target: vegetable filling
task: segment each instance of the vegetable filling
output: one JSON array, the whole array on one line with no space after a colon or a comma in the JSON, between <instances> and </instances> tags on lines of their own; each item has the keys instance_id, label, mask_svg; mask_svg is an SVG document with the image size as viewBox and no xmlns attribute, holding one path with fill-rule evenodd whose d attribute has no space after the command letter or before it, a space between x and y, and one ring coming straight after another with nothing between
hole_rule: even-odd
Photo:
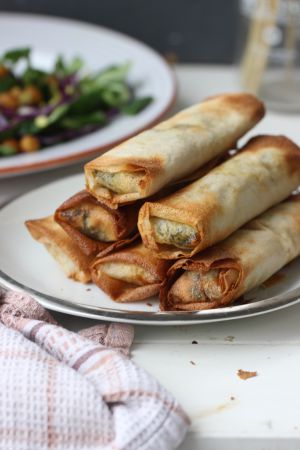
<instances>
[{"instance_id":1,"label":"vegetable filling","mask_svg":"<svg viewBox=\"0 0 300 450\"><path fill-rule=\"evenodd\" d=\"M103 263L101 266L101 272L106 275L111 277L128 283L133 284L140 286L156 283L159 281L150 273L146 271L143 267L128 263L129 264L113 262L115 263Z\"/></svg>"},{"instance_id":2,"label":"vegetable filling","mask_svg":"<svg viewBox=\"0 0 300 450\"><path fill-rule=\"evenodd\" d=\"M170 289L169 296L182 303L201 302L220 301L235 285L238 278L238 271L234 269L212 269L207 272L185 271L182 276L179 277Z\"/></svg>"},{"instance_id":3,"label":"vegetable filling","mask_svg":"<svg viewBox=\"0 0 300 450\"><path fill-rule=\"evenodd\" d=\"M80 207L63 211L60 212L61 219L68 223L82 233L87 236L95 240L107 242L114 241L117 239L111 221L108 216L102 208L89 204L87 204Z\"/></svg>"},{"instance_id":4,"label":"vegetable filling","mask_svg":"<svg viewBox=\"0 0 300 450\"><path fill-rule=\"evenodd\" d=\"M188 249L194 247L197 241L198 236L195 229L189 225L169 220L167 220L155 217L153 217L149 220L152 226L155 241L161 244L166 244L173 245L179 248Z\"/></svg>"},{"instance_id":5,"label":"vegetable filling","mask_svg":"<svg viewBox=\"0 0 300 450\"><path fill-rule=\"evenodd\" d=\"M138 192L139 188L139 184L142 179L144 174L140 172L104 172L95 170L93 174L96 180L96 183L108 189L117 194L124 194Z\"/></svg>"}]
</instances>

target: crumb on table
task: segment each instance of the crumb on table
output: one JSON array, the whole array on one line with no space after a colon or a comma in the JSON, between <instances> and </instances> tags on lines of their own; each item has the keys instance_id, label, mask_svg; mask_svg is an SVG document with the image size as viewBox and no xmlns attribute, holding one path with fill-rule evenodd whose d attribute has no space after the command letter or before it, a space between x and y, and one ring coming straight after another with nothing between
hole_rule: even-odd
<instances>
[{"instance_id":1,"label":"crumb on table","mask_svg":"<svg viewBox=\"0 0 300 450\"><path fill-rule=\"evenodd\" d=\"M237 374L241 379L246 380L250 378L258 376L257 371L245 371L241 369L239 369L237 373Z\"/></svg>"}]
</instances>

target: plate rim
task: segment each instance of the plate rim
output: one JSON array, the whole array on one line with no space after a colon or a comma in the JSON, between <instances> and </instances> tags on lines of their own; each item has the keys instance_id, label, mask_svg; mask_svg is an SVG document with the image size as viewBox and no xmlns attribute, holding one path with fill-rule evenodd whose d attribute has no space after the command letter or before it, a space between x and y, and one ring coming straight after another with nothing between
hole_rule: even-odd
<instances>
[{"instance_id":1,"label":"plate rim","mask_svg":"<svg viewBox=\"0 0 300 450\"><path fill-rule=\"evenodd\" d=\"M132 323L147 325L188 325L206 323L212 323L221 321L253 317L257 315L263 314L294 305L300 301L300 287L293 289L282 294L277 295L251 303L199 311L130 311L120 310L113 308L104 308L78 303L74 304L72 301L49 295L32 288L14 279L9 275L0 269L0 286L10 289L15 289L19 292L30 295L47 308L55 311L79 316L99 320ZM57 179L21 194L9 200L0 206L0 217L3 210L15 202L30 194L40 190L65 181L71 178L81 177L84 176L80 173Z\"/></svg>"},{"instance_id":2,"label":"plate rim","mask_svg":"<svg viewBox=\"0 0 300 450\"><path fill-rule=\"evenodd\" d=\"M28 164L19 165L3 168L0 167L0 179L42 171L70 165L96 155L100 155L109 149L115 146L158 123L174 105L177 97L177 83L175 74L171 67L157 51L145 43L125 33L120 32L101 25L98 25L76 19L65 18L60 16L54 16L50 15L29 13L26 12L18 13L2 11L0 16L15 17L20 19L24 17L35 20L42 19L54 22L65 22L89 29L99 30L99 29L116 36L144 47L148 52L152 52L164 65L170 79L171 92L170 99L163 109L157 116L138 128L134 131L125 135L121 139L116 139L107 144L81 151L73 155L58 157L51 160L44 161Z\"/></svg>"},{"instance_id":3,"label":"plate rim","mask_svg":"<svg viewBox=\"0 0 300 450\"><path fill-rule=\"evenodd\" d=\"M19 292L30 295L37 301L46 308L54 311L92 319L128 323L147 325L163 325L167 326L176 325L187 325L202 324L249 318L268 313L294 305L300 302L300 287L283 294L260 300L256 302L234 306L200 311L161 311L157 312L153 311L125 311L112 308L106 308L102 309L99 307L86 305L79 303L75 304L68 300L58 298L42 293L15 280L0 269L0 282L4 288L11 289L15 289ZM275 300L275 304L271 303Z\"/></svg>"}]
</instances>

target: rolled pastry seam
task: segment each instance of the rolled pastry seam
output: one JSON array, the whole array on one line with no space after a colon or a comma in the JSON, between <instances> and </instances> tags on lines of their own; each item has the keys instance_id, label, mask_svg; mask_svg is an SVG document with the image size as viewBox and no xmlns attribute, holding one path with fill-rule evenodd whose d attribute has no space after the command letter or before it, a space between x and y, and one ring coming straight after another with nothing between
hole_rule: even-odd
<instances>
[{"instance_id":1,"label":"rolled pastry seam","mask_svg":"<svg viewBox=\"0 0 300 450\"><path fill-rule=\"evenodd\" d=\"M248 144L232 158L210 171L207 175L178 191L156 202L146 202L139 211L138 227L145 246L155 251L158 257L169 259L191 256L208 247L224 239L245 223L290 195L293 190L300 184L300 148L287 138L282 136L259 136L250 140Z\"/></svg>"},{"instance_id":2,"label":"rolled pastry seam","mask_svg":"<svg viewBox=\"0 0 300 450\"><path fill-rule=\"evenodd\" d=\"M79 192L64 202L55 212L54 218L59 225L63 228L73 241L77 244L81 251L87 255L98 254L98 253L105 254L117 248L119 248L129 243L137 237L137 217L140 204L129 205L117 209L113 209L95 199L86 191L84 190Z\"/></svg>"},{"instance_id":3,"label":"rolled pastry seam","mask_svg":"<svg viewBox=\"0 0 300 450\"><path fill-rule=\"evenodd\" d=\"M126 141L85 165L86 187L92 195L114 207L153 195L164 187L191 174L208 162L229 149L234 147L237 140L256 124L264 116L264 105L255 97L246 93L220 95L193 106L179 113L149 130L145 131Z\"/></svg>"},{"instance_id":4,"label":"rolled pastry seam","mask_svg":"<svg viewBox=\"0 0 300 450\"><path fill-rule=\"evenodd\" d=\"M132 302L142 300L157 294L162 282L171 263L170 261L161 260L155 257L149 250L144 247L142 243L137 243L104 257L97 258L91 266L92 280L114 300L118 302Z\"/></svg>"},{"instance_id":5,"label":"rolled pastry seam","mask_svg":"<svg viewBox=\"0 0 300 450\"><path fill-rule=\"evenodd\" d=\"M173 181L172 183L168 185L157 193L146 200L148 201L152 201L157 198L162 198L182 188L196 180L197 180L205 175L209 172L214 168L224 162L230 159L233 155L227 150L214 158L204 165L185 177L178 180ZM231 150L236 152L236 149L231 149Z\"/></svg>"},{"instance_id":6,"label":"rolled pastry seam","mask_svg":"<svg viewBox=\"0 0 300 450\"><path fill-rule=\"evenodd\" d=\"M45 218L25 221L25 224L30 233L33 238L45 246L45 247L51 255L57 262L66 275L70 278L83 283L91 281L90 265L93 259L93 257L83 254L77 246L65 232L54 220L53 215ZM51 274L47 274L46 275L51 276Z\"/></svg>"},{"instance_id":7,"label":"rolled pastry seam","mask_svg":"<svg viewBox=\"0 0 300 450\"><path fill-rule=\"evenodd\" d=\"M162 310L198 310L209 309L228 305L245 293L260 285L280 269L300 254L300 196L297 195L272 208L237 231L225 240L190 259L180 259L169 269L168 274L160 293L160 306Z\"/></svg>"}]
</instances>

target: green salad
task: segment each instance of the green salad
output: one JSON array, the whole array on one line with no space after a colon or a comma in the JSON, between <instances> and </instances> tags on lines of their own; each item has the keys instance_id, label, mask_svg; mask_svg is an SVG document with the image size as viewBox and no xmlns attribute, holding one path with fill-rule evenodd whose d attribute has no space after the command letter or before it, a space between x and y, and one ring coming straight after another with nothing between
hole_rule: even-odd
<instances>
[{"instance_id":1,"label":"green salad","mask_svg":"<svg viewBox=\"0 0 300 450\"><path fill-rule=\"evenodd\" d=\"M108 67L96 73L83 75L83 60L77 57L68 62L58 55L52 71L46 71L33 67L30 56L32 51L29 47L7 51L0 59L0 157L15 155L25 152L34 152L49 146L82 136L98 129L106 125L120 114L133 115L137 114L151 103L152 97L138 97L133 86L129 84L127 80L131 65L130 63Z\"/></svg>"}]
</instances>

